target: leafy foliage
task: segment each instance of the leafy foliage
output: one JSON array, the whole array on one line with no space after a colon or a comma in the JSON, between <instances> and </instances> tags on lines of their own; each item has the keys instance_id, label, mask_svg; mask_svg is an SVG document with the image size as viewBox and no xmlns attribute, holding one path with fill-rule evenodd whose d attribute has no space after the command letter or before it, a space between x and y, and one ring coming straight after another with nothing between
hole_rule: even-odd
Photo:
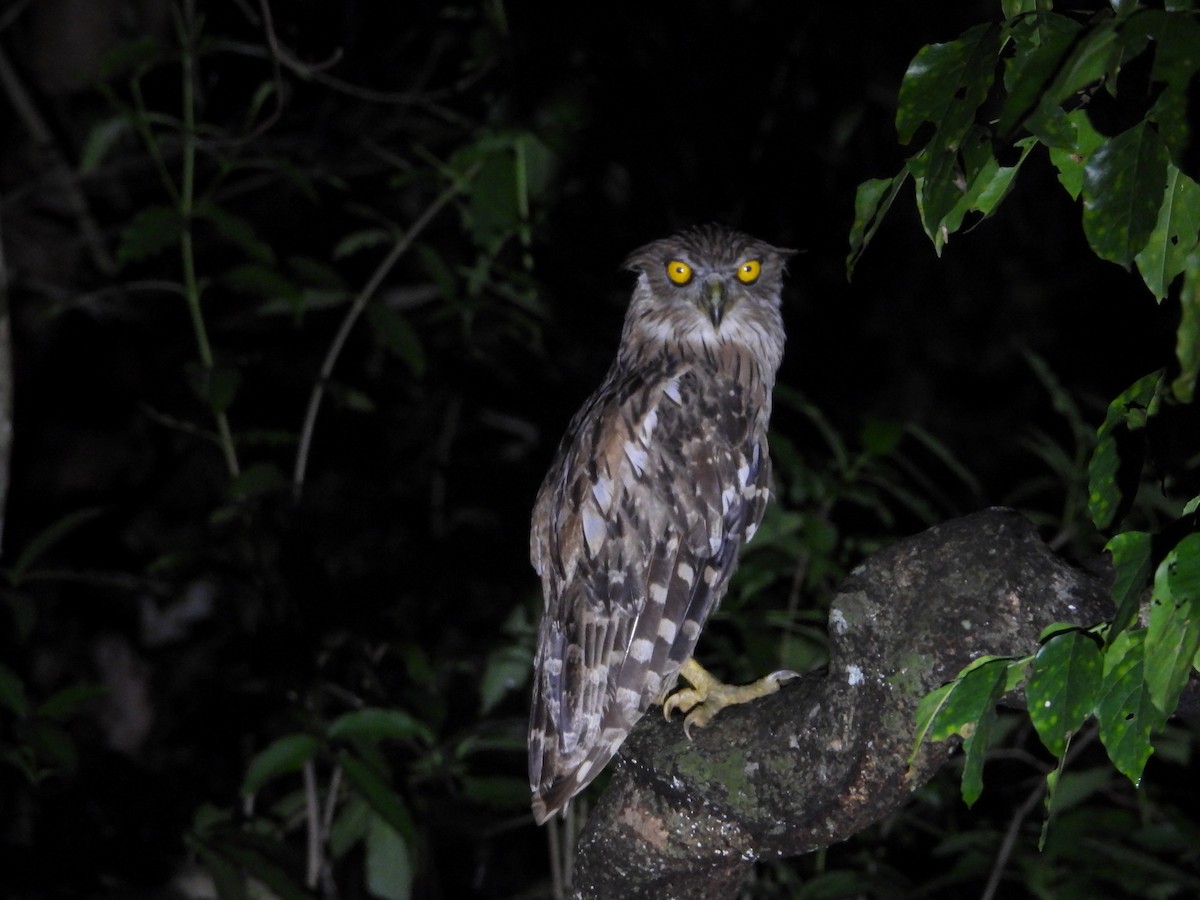
<instances>
[{"instance_id":1,"label":"leafy foliage","mask_svg":"<svg viewBox=\"0 0 1200 900\"><path fill-rule=\"evenodd\" d=\"M1192 404L1197 373L1194 308L1200 255L1200 191L1194 153L1195 125L1183 112L1200 71L1200 26L1188 5L1154 9L1140 3L1121 3L1092 13L1054 10L1044 3L1005 3L1003 22L972 27L955 41L923 47L913 59L900 90L895 130L913 152L893 179L866 181L859 190L847 269L851 272L903 183L912 178L921 221L938 254L969 216L990 217L1035 148L1044 148L1069 196L1082 202L1082 231L1096 256L1127 268L1135 264L1149 292L1162 302L1183 276L1176 295L1181 306L1173 376L1166 367L1142 377L1110 403L1088 464L1088 508L1097 529L1112 531L1134 509L1148 458L1160 454L1165 420L1196 419ZM1197 568L1200 564L1200 525L1186 479L1163 478L1170 518L1158 532L1120 531L1109 542L1115 572L1113 592L1116 616L1112 623L1083 623L1047 637L1036 655L1023 660L984 660L968 668L923 705L917 741L957 733L967 739L962 794L969 805L979 798L980 741L995 725L994 703L1005 687L1004 671L1021 671L1031 721L1046 748L1061 761L1086 720L1094 716L1113 764L1137 785L1152 751L1151 736L1164 728L1196 666L1200 637L1196 620ZM1058 770L1049 774L1051 797L1059 781ZM1149 615L1137 617L1148 589Z\"/></svg>"},{"instance_id":2,"label":"leafy foliage","mask_svg":"<svg viewBox=\"0 0 1200 900\"><path fill-rule=\"evenodd\" d=\"M173 9L169 29L113 53L100 88L110 110L82 140L80 171L90 186L110 178L115 209L107 209L114 248L106 301L161 336L163 347L134 425L167 450L155 462L177 485L132 512L87 506L65 515L9 555L5 595L27 659L36 659L35 635L50 612L43 583L57 579L132 587L150 646L195 648L194 629L208 629L207 648L182 657L182 669L204 671L200 658L231 659L229 682L206 673L199 684L238 718L255 705L267 713L243 733L240 797L229 765L218 766L223 793L201 782L185 793L198 807L183 841L222 899L257 896L258 884L277 897L308 897L340 885L348 894L407 899L421 880L438 880L428 856L446 823L430 820L429 808L446 799L467 813L526 810L521 717L506 702L527 680L532 639L526 598L505 591L477 662L464 674L454 655L415 641L394 594L421 590L402 576L417 550L413 514L398 515L385 537L351 510L373 491L394 508L422 511L413 494L439 479L455 440L480 426L456 422L462 399L446 376L447 360L469 368L504 344L537 345L542 310L531 289L530 234L557 163L554 153L526 128L477 120L469 90L455 97L459 110L424 97L365 91L291 58L272 24L211 19L189 2ZM0 666L0 756L28 782L19 805L34 811L42 782L72 779L82 766L74 729L106 691L81 680L40 695L32 667L18 659ZM338 160L313 160L296 136L311 116L362 115L363 94L381 110L382 142ZM98 518L113 527L120 549L137 546L132 573L41 572L42 561L81 531L95 539ZM484 74L495 66L502 11L463 9L434 23L441 37L461 47L459 65ZM413 475L390 479L353 447L370 429L363 414L384 410L409 425L394 452L410 459ZM404 640L375 647L358 621L371 611ZM457 689L478 714L456 726L448 685L461 679L481 688ZM190 583L205 599L176 625L176 594ZM443 590L481 590L478 572L461 572ZM249 73L258 89L226 97L221 86ZM426 523L439 539L462 523L439 522L444 496ZM212 758L237 760L226 735L213 734ZM418 451L417 425L442 439ZM388 561L389 576L365 564L372 556ZM258 646L257 659L233 648Z\"/></svg>"},{"instance_id":3,"label":"leafy foliage","mask_svg":"<svg viewBox=\"0 0 1200 900\"><path fill-rule=\"evenodd\" d=\"M998 720L996 706L1000 696L1020 684L1020 672L1027 661L1017 661L996 657L982 657L968 666L956 679L923 698L917 712L916 741L914 752L926 740L944 740L955 734L962 736L965 759L963 775L963 800L972 806L982 793L982 769L986 752L995 740Z\"/></svg>"}]
</instances>

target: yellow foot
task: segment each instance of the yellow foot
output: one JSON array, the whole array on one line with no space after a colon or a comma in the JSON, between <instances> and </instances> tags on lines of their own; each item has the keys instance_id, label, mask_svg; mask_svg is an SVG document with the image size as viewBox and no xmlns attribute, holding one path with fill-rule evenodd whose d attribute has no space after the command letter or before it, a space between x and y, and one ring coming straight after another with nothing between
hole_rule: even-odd
<instances>
[{"instance_id":1,"label":"yellow foot","mask_svg":"<svg viewBox=\"0 0 1200 900\"><path fill-rule=\"evenodd\" d=\"M702 727L708 724L721 709L746 702L775 693L782 683L797 677L799 673L789 670L777 671L747 685L728 685L719 681L693 659L689 657L681 667L678 675L692 686L678 690L663 700L663 716L669 720L672 712L677 709L686 714L684 721L685 735L690 739L690 726Z\"/></svg>"}]
</instances>

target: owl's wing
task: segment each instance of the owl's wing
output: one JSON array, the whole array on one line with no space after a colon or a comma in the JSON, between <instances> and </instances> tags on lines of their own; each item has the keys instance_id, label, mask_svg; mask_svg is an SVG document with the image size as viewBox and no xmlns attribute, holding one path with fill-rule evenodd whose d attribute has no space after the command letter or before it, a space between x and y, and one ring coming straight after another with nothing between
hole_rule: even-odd
<instances>
[{"instance_id":1,"label":"owl's wing","mask_svg":"<svg viewBox=\"0 0 1200 900\"><path fill-rule=\"evenodd\" d=\"M535 506L530 556L543 579L546 605L540 629L530 730L530 776L535 816L542 822L597 776L648 706L672 687L682 662L691 655L705 620L721 599L736 563L738 549L758 525L768 496L769 464L759 422L750 420L740 385L687 366L647 373L613 374L574 419Z\"/></svg>"}]
</instances>

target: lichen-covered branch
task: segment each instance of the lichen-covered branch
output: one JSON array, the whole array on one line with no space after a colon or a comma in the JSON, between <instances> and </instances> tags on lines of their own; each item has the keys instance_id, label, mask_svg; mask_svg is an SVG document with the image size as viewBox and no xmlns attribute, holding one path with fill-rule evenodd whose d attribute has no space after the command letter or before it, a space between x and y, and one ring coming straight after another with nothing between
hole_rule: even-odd
<instances>
[{"instance_id":1,"label":"lichen-covered branch","mask_svg":"<svg viewBox=\"0 0 1200 900\"><path fill-rule=\"evenodd\" d=\"M949 758L950 744L926 745L909 770L916 704L981 654L1020 656L1034 652L1041 629L1056 621L1095 623L1111 616L1106 580L1075 568L1054 555L1024 518L1009 509L991 509L939 525L881 551L856 569L841 587L830 612L831 662L827 672L810 674L756 703L729 709L689 742L678 725L647 714L624 744L611 784L595 806L580 842L575 872L576 892L583 897L725 898L733 895L755 859L797 855L841 841L897 810Z\"/></svg>"}]
</instances>

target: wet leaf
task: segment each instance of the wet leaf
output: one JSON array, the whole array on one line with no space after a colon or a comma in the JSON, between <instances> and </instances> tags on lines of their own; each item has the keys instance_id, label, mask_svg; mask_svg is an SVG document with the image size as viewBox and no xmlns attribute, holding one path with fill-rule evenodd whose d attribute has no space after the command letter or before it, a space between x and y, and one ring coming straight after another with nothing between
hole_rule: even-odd
<instances>
[{"instance_id":1,"label":"wet leaf","mask_svg":"<svg viewBox=\"0 0 1200 900\"><path fill-rule=\"evenodd\" d=\"M299 771L301 767L313 757L319 748L319 743L315 737L307 734L291 734L277 739L254 757L249 766L241 787L241 794L249 796L255 794L268 782L283 775Z\"/></svg>"},{"instance_id":2,"label":"wet leaf","mask_svg":"<svg viewBox=\"0 0 1200 900\"><path fill-rule=\"evenodd\" d=\"M1035 656L1026 690L1027 705L1030 717L1044 745L1055 757L1061 757L1066 751L1069 739L1092 713L1099 696L1099 677L1102 671L1102 657L1095 640L1077 630L1071 630L1054 636L1046 641Z\"/></svg>"},{"instance_id":3,"label":"wet leaf","mask_svg":"<svg viewBox=\"0 0 1200 900\"><path fill-rule=\"evenodd\" d=\"M1146 246L1157 222L1167 184L1168 153L1162 140L1149 123L1143 121L1104 143L1092 153L1085 167L1082 196L1084 201L1083 225L1089 244L1098 256L1127 268L1137 254Z\"/></svg>"}]
</instances>

